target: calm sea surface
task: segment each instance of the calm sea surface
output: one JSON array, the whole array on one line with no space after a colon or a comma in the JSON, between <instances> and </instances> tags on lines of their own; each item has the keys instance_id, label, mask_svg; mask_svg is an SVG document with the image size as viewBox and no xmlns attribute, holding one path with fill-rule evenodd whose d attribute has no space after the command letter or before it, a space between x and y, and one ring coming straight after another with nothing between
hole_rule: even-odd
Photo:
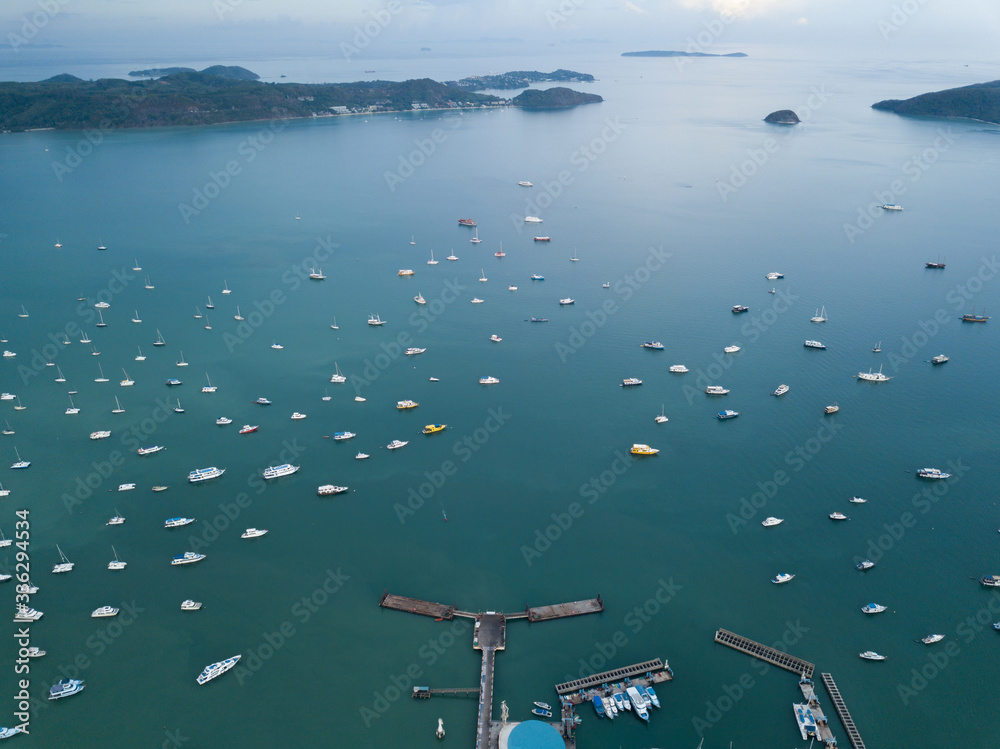
<instances>
[{"instance_id":1,"label":"calm sea surface","mask_svg":"<svg viewBox=\"0 0 1000 749\"><path fill-rule=\"evenodd\" d=\"M995 78L995 71L944 64L836 64L768 59L676 61L600 57L488 61L492 70L569 67L595 74L604 103L563 111L440 112L107 133L93 147L80 132L37 132L0 137L0 333L16 356L0 362L2 389L21 398L0 405L14 435L0 438L6 466L20 454L32 467L3 473L0 530L12 537L18 508L29 510L32 605L46 613L30 635L49 654L31 662L31 693L40 703L24 745L53 746L72 734L74 747L273 747L284 743L432 747L439 716L456 746L475 741L475 701L446 698L415 704L408 685L474 686L480 671L469 628L379 609L382 590L476 609L512 610L603 595L604 614L535 625L512 621L497 667L496 698L524 720L534 699L555 703L554 682L660 656L676 673L648 727L627 716L611 724L583 709L579 746L705 746L795 746L796 678L712 643L718 626L788 649L834 675L868 745L987 745L991 739L1000 600L969 577L998 572L997 323L961 324L961 313L1000 310L995 211L998 128L978 123L909 120L869 109L871 102ZM455 60L411 70L398 61L368 65L385 77L455 77L483 71ZM89 686L80 697L47 703L47 684L79 671ZM242 652L241 668L202 688L193 679L206 664ZM14 624L2 626L1 682L14 695ZM927 497L914 469L935 465L956 475ZM315 64L291 80L353 80L352 72ZM806 121L793 129L765 125L764 114L791 107ZM220 481L190 486L186 473L211 464L228 469ZM259 470L288 461L302 470L265 486ZM168 560L189 548L208 555L199 565L172 568ZM52 576L57 544L76 566L70 575ZM855 373L883 367L891 382L859 383ZM635 441L660 448L656 458L629 459ZM318 499L317 485L347 484L350 494ZM91 620L100 605L122 606L118 620ZM198 519L182 530L161 527L174 515ZM703 395L706 383L732 389L722 400ZM870 600L890 607L874 618L859 611ZM914 640L935 631L948 639L930 648ZM268 528L266 538L240 540L246 527ZM197 614L178 610L185 597L205 603ZM882 664L858 659L867 648L889 656ZM272 79L288 68L247 63ZM421 436L425 423L447 423L445 433ZM723 407L742 413L727 423L712 418ZM457 218L477 220L479 245ZM865 556L879 563L865 575L853 568ZM167 449L141 458L135 448L153 443ZM797 575L788 586L769 583L779 571ZM345 429L359 436L343 444L327 438ZM128 569L111 573L112 545ZM901 214L872 208L883 201L902 204ZM641 377L642 388L619 388L623 377ZM661 340L664 352L640 349L643 340ZM420 402L416 410L396 411L401 398ZM257 434L237 436L241 424L260 424ZM0 724L15 724L9 697ZM0 588L11 612L15 586ZM95 302L109 302L99 329ZM0 555L12 573L15 548ZM825 305L828 323L809 321ZM350 379L330 384L336 366ZM119 510L126 524L104 525Z\"/></svg>"}]
</instances>

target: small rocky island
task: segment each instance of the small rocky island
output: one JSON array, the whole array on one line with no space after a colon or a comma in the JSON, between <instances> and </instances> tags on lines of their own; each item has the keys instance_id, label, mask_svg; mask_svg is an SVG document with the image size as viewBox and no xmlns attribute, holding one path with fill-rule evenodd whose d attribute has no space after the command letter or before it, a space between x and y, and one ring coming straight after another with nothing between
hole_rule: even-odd
<instances>
[{"instance_id":1,"label":"small rocky island","mask_svg":"<svg viewBox=\"0 0 1000 749\"><path fill-rule=\"evenodd\" d=\"M698 52L675 51L665 50L649 50L647 51L635 51L622 53L622 57L727 57L731 58L744 57L749 56L745 53L741 52L722 54L718 54Z\"/></svg>"},{"instance_id":2,"label":"small rocky island","mask_svg":"<svg viewBox=\"0 0 1000 749\"><path fill-rule=\"evenodd\" d=\"M919 95L905 100L883 100L872 105L873 109L893 112L900 115L912 116L965 118L1000 124L1000 80Z\"/></svg>"},{"instance_id":3,"label":"small rocky island","mask_svg":"<svg viewBox=\"0 0 1000 749\"><path fill-rule=\"evenodd\" d=\"M794 125L800 123L800 119L793 110L778 110L767 115L764 119L765 122L784 125Z\"/></svg>"},{"instance_id":4,"label":"small rocky island","mask_svg":"<svg viewBox=\"0 0 1000 749\"><path fill-rule=\"evenodd\" d=\"M556 87L545 90L531 89L526 90L510 101L512 105L524 108L538 109L545 108L562 108L571 107L583 104L603 102L603 98L598 95L578 92L562 87Z\"/></svg>"}]
</instances>

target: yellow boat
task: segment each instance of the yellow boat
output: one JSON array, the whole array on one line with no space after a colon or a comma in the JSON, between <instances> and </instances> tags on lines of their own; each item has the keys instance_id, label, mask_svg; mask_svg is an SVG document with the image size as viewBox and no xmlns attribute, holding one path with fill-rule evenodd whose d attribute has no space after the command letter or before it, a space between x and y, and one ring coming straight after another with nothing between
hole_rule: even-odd
<instances>
[{"instance_id":1,"label":"yellow boat","mask_svg":"<svg viewBox=\"0 0 1000 749\"><path fill-rule=\"evenodd\" d=\"M631 454L636 455L656 455L660 450L650 447L649 445L636 443L630 449Z\"/></svg>"},{"instance_id":2,"label":"yellow boat","mask_svg":"<svg viewBox=\"0 0 1000 749\"><path fill-rule=\"evenodd\" d=\"M442 431L446 428L447 424L429 424L424 427L422 431L423 434L431 434Z\"/></svg>"},{"instance_id":3,"label":"yellow boat","mask_svg":"<svg viewBox=\"0 0 1000 749\"><path fill-rule=\"evenodd\" d=\"M420 404L411 400L405 400L397 402L397 409L403 410L407 409L416 408Z\"/></svg>"}]
</instances>

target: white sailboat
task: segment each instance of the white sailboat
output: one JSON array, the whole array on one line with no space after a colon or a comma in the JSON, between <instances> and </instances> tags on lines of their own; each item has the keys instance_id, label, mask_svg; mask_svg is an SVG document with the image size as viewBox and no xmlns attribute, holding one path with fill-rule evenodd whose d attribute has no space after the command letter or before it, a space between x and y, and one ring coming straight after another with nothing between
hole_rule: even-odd
<instances>
[{"instance_id":1,"label":"white sailboat","mask_svg":"<svg viewBox=\"0 0 1000 749\"><path fill-rule=\"evenodd\" d=\"M872 350L873 352L877 353L881 352L882 348L881 347L881 342L880 340Z\"/></svg>"},{"instance_id":2,"label":"white sailboat","mask_svg":"<svg viewBox=\"0 0 1000 749\"><path fill-rule=\"evenodd\" d=\"M200 319L202 318L202 314L199 307L196 304L196 311L194 315L195 320L196 319Z\"/></svg>"},{"instance_id":3,"label":"white sailboat","mask_svg":"<svg viewBox=\"0 0 1000 749\"><path fill-rule=\"evenodd\" d=\"M450 261L456 261L459 259L454 253L452 250L452 254L447 257L446 259Z\"/></svg>"},{"instance_id":4,"label":"white sailboat","mask_svg":"<svg viewBox=\"0 0 1000 749\"><path fill-rule=\"evenodd\" d=\"M151 283L149 276L147 276L145 280L145 283L144 288L148 290L152 290L156 287Z\"/></svg>"},{"instance_id":5,"label":"white sailboat","mask_svg":"<svg viewBox=\"0 0 1000 749\"><path fill-rule=\"evenodd\" d=\"M334 322L332 323L330 327L335 330L339 330L339 327L336 322L336 318L334 315Z\"/></svg>"},{"instance_id":6,"label":"white sailboat","mask_svg":"<svg viewBox=\"0 0 1000 749\"><path fill-rule=\"evenodd\" d=\"M436 265L439 263L434 258L433 250L431 250L431 259L426 263L429 265Z\"/></svg>"},{"instance_id":7,"label":"white sailboat","mask_svg":"<svg viewBox=\"0 0 1000 749\"><path fill-rule=\"evenodd\" d=\"M74 566L74 563L70 562L62 551L58 544L56 547L61 559L60 563L55 565L52 570L53 573L66 573L72 570Z\"/></svg>"},{"instance_id":8,"label":"white sailboat","mask_svg":"<svg viewBox=\"0 0 1000 749\"><path fill-rule=\"evenodd\" d=\"M209 320L206 314L205 318L205 322L204 329L208 330L212 330L212 327Z\"/></svg>"},{"instance_id":9,"label":"white sailboat","mask_svg":"<svg viewBox=\"0 0 1000 749\"><path fill-rule=\"evenodd\" d=\"M157 338L152 345L157 346L166 346L165 340L158 328L157 330Z\"/></svg>"},{"instance_id":10,"label":"white sailboat","mask_svg":"<svg viewBox=\"0 0 1000 749\"><path fill-rule=\"evenodd\" d=\"M24 305L22 305L22 312L17 314L19 318L26 318L30 317Z\"/></svg>"},{"instance_id":11,"label":"white sailboat","mask_svg":"<svg viewBox=\"0 0 1000 749\"><path fill-rule=\"evenodd\" d=\"M815 315L811 318L811 322L818 323L826 322L827 318L825 310L825 306L823 306L821 310L817 310Z\"/></svg>"},{"instance_id":12,"label":"white sailboat","mask_svg":"<svg viewBox=\"0 0 1000 749\"><path fill-rule=\"evenodd\" d=\"M224 279L224 288L221 293L226 294L226 295L231 294L231 290L228 288L228 284Z\"/></svg>"},{"instance_id":13,"label":"white sailboat","mask_svg":"<svg viewBox=\"0 0 1000 749\"><path fill-rule=\"evenodd\" d=\"M27 408L26 407L22 405L20 401L19 396L17 396L17 404L18 405L14 406L14 410L18 410L19 411L24 410Z\"/></svg>"},{"instance_id":14,"label":"white sailboat","mask_svg":"<svg viewBox=\"0 0 1000 749\"><path fill-rule=\"evenodd\" d=\"M83 344L88 344L92 342L89 338L85 331L81 331L81 336L80 343Z\"/></svg>"},{"instance_id":15,"label":"white sailboat","mask_svg":"<svg viewBox=\"0 0 1000 749\"><path fill-rule=\"evenodd\" d=\"M54 381L60 383L67 381L59 366L57 366L57 371L58 377Z\"/></svg>"},{"instance_id":16,"label":"white sailboat","mask_svg":"<svg viewBox=\"0 0 1000 749\"><path fill-rule=\"evenodd\" d=\"M335 361L335 374L331 376L330 381L332 383L342 383L346 382L346 377L341 373L339 369L339 365Z\"/></svg>"},{"instance_id":17,"label":"white sailboat","mask_svg":"<svg viewBox=\"0 0 1000 749\"><path fill-rule=\"evenodd\" d=\"M73 403L72 395L69 395L70 407L66 409L65 414L68 415L74 415L79 414L80 410L77 406L76 408L74 401Z\"/></svg>"},{"instance_id":18,"label":"white sailboat","mask_svg":"<svg viewBox=\"0 0 1000 749\"><path fill-rule=\"evenodd\" d=\"M116 408L112 410L112 414L117 414L124 413L124 410L121 405L117 396L115 398L116 404Z\"/></svg>"},{"instance_id":19,"label":"white sailboat","mask_svg":"<svg viewBox=\"0 0 1000 749\"><path fill-rule=\"evenodd\" d=\"M478 236L478 227L476 227L475 231L475 235L474 237L470 239L470 243L472 243L477 244L482 242L482 241Z\"/></svg>"},{"instance_id":20,"label":"white sailboat","mask_svg":"<svg viewBox=\"0 0 1000 749\"><path fill-rule=\"evenodd\" d=\"M120 560L113 545L112 547L114 555L114 560L108 563L108 570L121 570L126 568L127 563Z\"/></svg>"},{"instance_id":21,"label":"white sailboat","mask_svg":"<svg viewBox=\"0 0 1000 749\"><path fill-rule=\"evenodd\" d=\"M128 376L126 371L122 368L123 373L125 378L120 382L120 387L129 387L134 385L134 381Z\"/></svg>"},{"instance_id":22,"label":"white sailboat","mask_svg":"<svg viewBox=\"0 0 1000 749\"><path fill-rule=\"evenodd\" d=\"M134 312L134 316L131 321L132 322L137 324L142 322L142 321L138 314L137 309Z\"/></svg>"},{"instance_id":23,"label":"white sailboat","mask_svg":"<svg viewBox=\"0 0 1000 749\"><path fill-rule=\"evenodd\" d=\"M146 357L142 354L141 349L142 348L137 346L138 351L138 355L134 358L135 361L140 362L145 361Z\"/></svg>"},{"instance_id":24,"label":"white sailboat","mask_svg":"<svg viewBox=\"0 0 1000 749\"><path fill-rule=\"evenodd\" d=\"M110 380L104 376L102 367L100 363L98 363L100 376L99 378L95 378L94 382L101 383L107 382Z\"/></svg>"},{"instance_id":25,"label":"white sailboat","mask_svg":"<svg viewBox=\"0 0 1000 749\"><path fill-rule=\"evenodd\" d=\"M103 314L101 310L99 310L99 321L96 325L96 327L101 327L99 328L107 327L107 325L103 320Z\"/></svg>"},{"instance_id":26,"label":"white sailboat","mask_svg":"<svg viewBox=\"0 0 1000 749\"><path fill-rule=\"evenodd\" d=\"M484 269L481 268L481 276L479 279L479 281L484 283L488 280L486 276L485 275Z\"/></svg>"},{"instance_id":27,"label":"white sailboat","mask_svg":"<svg viewBox=\"0 0 1000 749\"><path fill-rule=\"evenodd\" d=\"M26 461L21 458L18 450L15 445L15 452L17 459L15 463L11 465L11 469L25 469L30 466L30 461Z\"/></svg>"},{"instance_id":28,"label":"white sailboat","mask_svg":"<svg viewBox=\"0 0 1000 749\"><path fill-rule=\"evenodd\" d=\"M201 389L203 393L216 393L217 387L213 385L209 376L207 372L206 377L209 384Z\"/></svg>"},{"instance_id":29,"label":"white sailboat","mask_svg":"<svg viewBox=\"0 0 1000 749\"><path fill-rule=\"evenodd\" d=\"M137 257L135 260L135 264L132 269L133 271L138 272L142 270L142 269L138 262Z\"/></svg>"},{"instance_id":30,"label":"white sailboat","mask_svg":"<svg viewBox=\"0 0 1000 749\"><path fill-rule=\"evenodd\" d=\"M214 304L212 303L210 295L207 297L206 308L207 309L214 309Z\"/></svg>"},{"instance_id":31,"label":"white sailboat","mask_svg":"<svg viewBox=\"0 0 1000 749\"><path fill-rule=\"evenodd\" d=\"M184 367L188 366L188 364L185 360L183 355L183 351L181 349L180 354L180 359L176 362L176 366L180 367Z\"/></svg>"},{"instance_id":32,"label":"white sailboat","mask_svg":"<svg viewBox=\"0 0 1000 749\"><path fill-rule=\"evenodd\" d=\"M245 318L241 315L239 306L237 306L237 310L235 316L234 314L234 319L238 321L243 321Z\"/></svg>"},{"instance_id":33,"label":"white sailboat","mask_svg":"<svg viewBox=\"0 0 1000 749\"><path fill-rule=\"evenodd\" d=\"M411 245L416 245L414 235L411 235L411 239L409 243Z\"/></svg>"}]
</instances>

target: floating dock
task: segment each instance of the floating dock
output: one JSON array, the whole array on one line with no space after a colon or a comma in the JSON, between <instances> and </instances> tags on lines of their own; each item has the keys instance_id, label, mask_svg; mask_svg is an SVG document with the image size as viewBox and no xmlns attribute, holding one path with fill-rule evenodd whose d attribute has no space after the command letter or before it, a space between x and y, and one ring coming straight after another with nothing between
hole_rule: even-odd
<instances>
[{"instance_id":1,"label":"floating dock","mask_svg":"<svg viewBox=\"0 0 1000 749\"><path fill-rule=\"evenodd\" d=\"M575 704L580 704L584 698L580 693L591 689L598 688L607 683L626 680L646 686L671 680L673 676L669 666L658 658L652 660L600 673L587 677L555 685L555 690L561 697L566 696Z\"/></svg>"},{"instance_id":2,"label":"floating dock","mask_svg":"<svg viewBox=\"0 0 1000 749\"><path fill-rule=\"evenodd\" d=\"M442 604L389 594L384 592L380 600L380 606L391 609L431 617L436 619L451 620L455 617L456 605L449 606Z\"/></svg>"},{"instance_id":3,"label":"floating dock","mask_svg":"<svg viewBox=\"0 0 1000 749\"><path fill-rule=\"evenodd\" d=\"M816 723L816 736L827 748L834 749L837 745L836 739L829 726L829 722L820 705L816 695L813 681L808 677L802 677L799 681L799 686L808 707L811 711Z\"/></svg>"},{"instance_id":4,"label":"floating dock","mask_svg":"<svg viewBox=\"0 0 1000 749\"><path fill-rule=\"evenodd\" d=\"M599 594L597 598L552 605L528 608L526 614L529 622L534 622L603 612L604 608L602 599Z\"/></svg>"},{"instance_id":5,"label":"floating dock","mask_svg":"<svg viewBox=\"0 0 1000 749\"><path fill-rule=\"evenodd\" d=\"M865 745L844 701L841 696L838 688L830 673L822 673L821 677L826 689L829 694L843 726L854 749L865 749Z\"/></svg>"},{"instance_id":6,"label":"floating dock","mask_svg":"<svg viewBox=\"0 0 1000 749\"><path fill-rule=\"evenodd\" d=\"M721 628L715 633L715 641L782 668L811 679L815 668L814 664Z\"/></svg>"}]
</instances>

